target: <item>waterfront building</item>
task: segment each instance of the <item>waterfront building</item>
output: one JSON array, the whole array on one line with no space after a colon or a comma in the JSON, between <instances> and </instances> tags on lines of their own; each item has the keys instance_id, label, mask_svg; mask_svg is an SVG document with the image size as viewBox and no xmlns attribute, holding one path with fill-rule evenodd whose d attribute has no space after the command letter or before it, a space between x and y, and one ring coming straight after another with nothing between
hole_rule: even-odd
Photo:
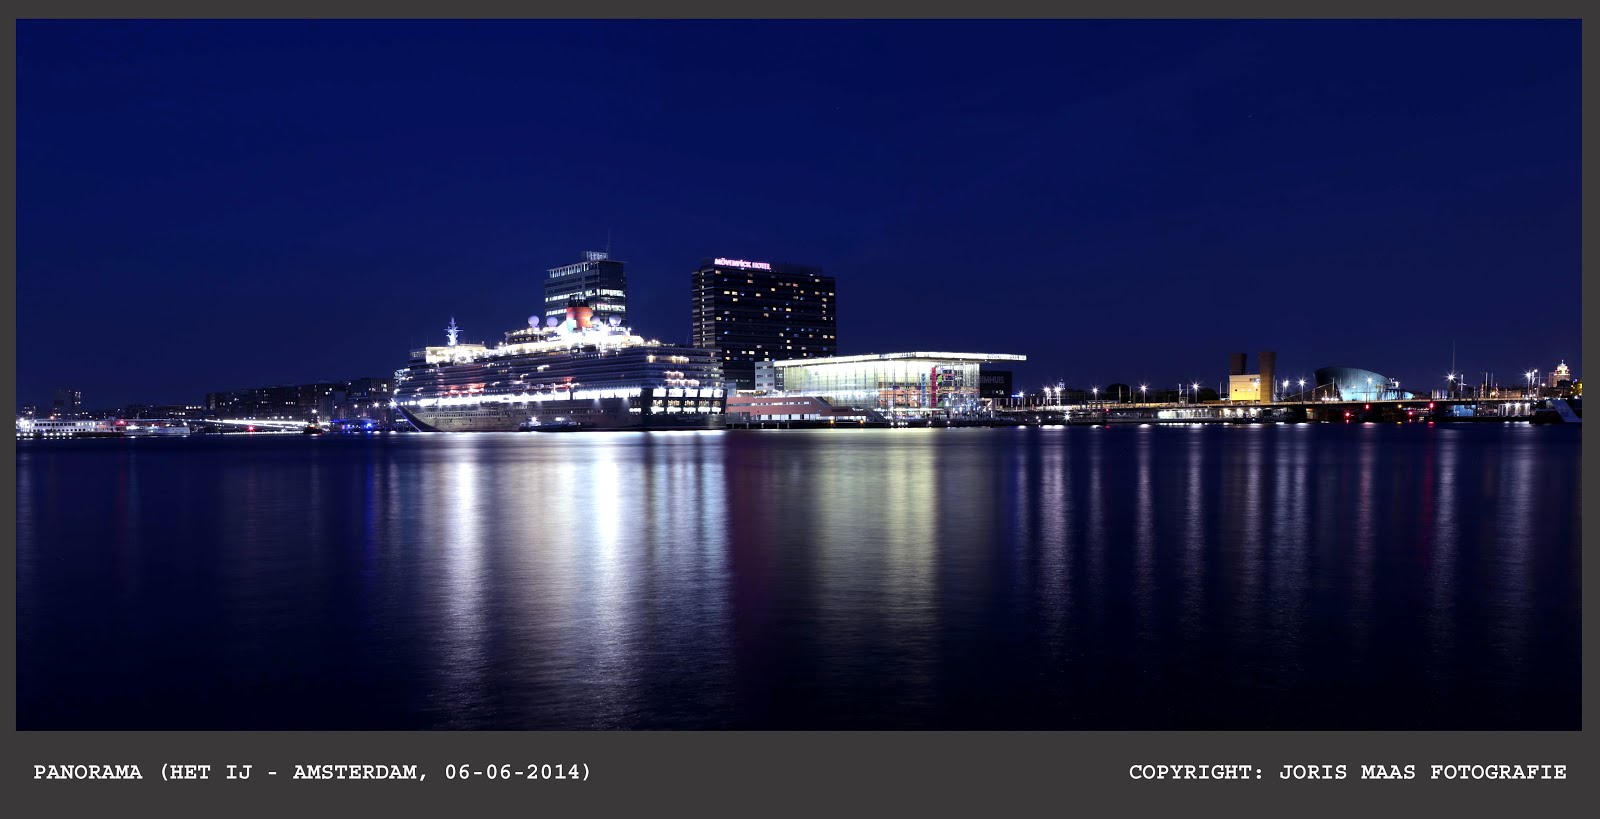
<instances>
[{"instance_id":1,"label":"waterfront building","mask_svg":"<svg viewBox=\"0 0 1600 819\"><path fill-rule=\"evenodd\" d=\"M735 395L727 397L726 414L728 422L751 424L803 421L825 421L838 424L861 424L867 421L887 420L875 410L845 406L836 406L820 396L790 395Z\"/></svg>"},{"instance_id":2,"label":"waterfront building","mask_svg":"<svg viewBox=\"0 0 1600 819\"><path fill-rule=\"evenodd\" d=\"M778 374L772 361L761 361L755 363L754 378L754 391L758 394L767 394L776 392L778 388Z\"/></svg>"},{"instance_id":3,"label":"waterfront building","mask_svg":"<svg viewBox=\"0 0 1600 819\"><path fill-rule=\"evenodd\" d=\"M206 413L206 407L202 405L156 405L132 404L122 408L121 417L125 419L196 419L203 418Z\"/></svg>"},{"instance_id":4,"label":"waterfront building","mask_svg":"<svg viewBox=\"0 0 1600 819\"><path fill-rule=\"evenodd\" d=\"M81 390L70 388L57 388L54 392L51 416L57 418L68 418L76 416L82 412L82 394Z\"/></svg>"},{"instance_id":5,"label":"waterfront building","mask_svg":"<svg viewBox=\"0 0 1600 819\"><path fill-rule=\"evenodd\" d=\"M294 420L310 422L329 419L332 414L335 390L343 390L345 384L337 382L321 382L312 384L259 387L209 393L206 398L206 411L214 417L228 419L255 420Z\"/></svg>"},{"instance_id":6,"label":"waterfront building","mask_svg":"<svg viewBox=\"0 0 1600 819\"><path fill-rule=\"evenodd\" d=\"M757 390L756 366L759 362L830 357L837 351L834 279L813 267L718 257L703 259L691 279L691 345L721 352L723 373L732 389Z\"/></svg>"},{"instance_id":7,"label":"waterfront building","mask_svg":"<svg viewBox=\"0 0 1600 819\"><path fill-rule=\"evenodd\" d=\"M1227 400L1238 402L1270 402L1278 398L1275 382L1276 352L1258 352L1258 367L1255 373L1245 372L1247 357L1246 353L1230 353L1229 358L1229 371L1227 385Z\"/></svg>"},{"instance_id":8,"label":"waterfront building","mask_svg":"<svg viewBox=\"0 0 1600 819\"><path fill-rule=\"evenodd\" d=\"M1316 386L1314 395L1319 399L1349 401L1409 400L1416 397L1413 393L1399 389L1398 382L1371 370L1346 367L1325 367L1315 370L1314 377Z\"/></svg>"},{"instance_id":9,"label":"waterfront building","mask_svg":"<svg viewBox=\"0 0 1600 819\"><path fill-rule=\"evenodd\" d=\"M393 424L393 378L370 377L351 380L334 392L334 400L332 406L332 419L345 422L371 422L370 427L387 428Z\"/></svg>"},{"instance_id":10,"label":"waterfront building","mask_svg":"<svg viewBox=\"0 0 1600 819\"><path fill-rule=\"evenodd\" d=\"M1006 354L929 352L905 352L763 362L763 367L773 371L770 377L776 395L820 397L833 406L875 410L886 417L958 417L976 413L982 406L980 367L986 364L1026 361L1026 356Z\"/></svg>"},{"instance_id":11,"label":"waterfront building","mask_svg":"<svg viewBox=\"0 0 1600 819\"><path fill-rule=\"evenodd\" d=\"M980 364L979 369L979 397L993 402L1002 402L1012 397L1013 385L1013 371L1009 369L996 369L991 366Z\"/></svg>"},{"instance_id":12,"label":"waterfront building","mask_svg":"<svg viewBox=\"0 0 1600 819\"><path fill-rule=\"evenodd\" d=\"M626 289L627 283L624 262L610 258L608 252L588 251L581 262L547 270L544 282L542 321L552 327L566 319L568 307L588 307L595 322L612 326L628 326Z\"/></svg>"},{"instance_id":13,"label":"waterfront building","mask_svg":"<svg viewBox=\"0 0 1600 819\"><path fill-rule=\"evenodd\" d=\"M1229 392L1228 397L1230 401L1256 402L1260 400L1261 394L1260 384L1262 379L1259 374L1229 374Z\"/></svg>"},{"instance_id":14,"label":"waterfront building","mask_svg":"<svg viewBox=\"0 0 1600 819\"><path fill-rule=\"evenodd\" d=\"M1560 386L1562 382L1571 382L1572 378L1570 370L1563 359L1558 367L1547 374L1546 385L1550 388L1554 389Z\"/></svg>"}]
</instances>

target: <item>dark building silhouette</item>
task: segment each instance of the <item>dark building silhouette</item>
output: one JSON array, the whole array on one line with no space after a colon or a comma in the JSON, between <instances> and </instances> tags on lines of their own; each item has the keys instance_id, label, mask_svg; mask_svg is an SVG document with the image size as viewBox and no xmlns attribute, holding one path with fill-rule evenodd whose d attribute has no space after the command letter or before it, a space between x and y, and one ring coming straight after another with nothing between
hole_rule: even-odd
<instances>
[{"instance_id":1,"label":"dark building silhouette","mask_svg":"<svg viewBox=\"0 0 1600 819\"><path fill-rule=\"evenodd\" d=\"M249 388L207 394L206 411L215 417L231 419L302 420L306 421L327 420L331 417L336 392L342 392L346 387L345 383L326 382L310 384Z\"/></svg>"},{"instance_id":2,"label":"dark building silhouette","mask_svg":"<svg viewBox=\"0 0 1600 819\"><path fill-rule=\"evenodd\" d=\"M393 414L391 403L393 396L393 378L359 378L348 382L333 391L332 416L336 421L372 421L385 428L393 424Z\"/></svg>"},{"instance_id":3,"label":"dark building silhouette","mask_svg":"<svg viewBox=\"0 0 1600 819\"><path fill-rule=\"evenodd\" d=\"M72 417L82 412L82 392L76 389L68 388L57 388L54 392L52 407L52 417Z\"/></svg>"},{"instance_id":4,"label":"dark building silhouette","mask_svg":"<svg viewBox=\"0 0 1600 819\"><path fill-rule=\"evenodd\" d=\"M1010 397L1013 390L1013 371L1009 369L995 369L985 366L980 366L979 373L979 394L980 398L1002 401Z\"/></svg>"},{"instance_id":5,"label":"dark building silhouette","mask_svg":"<svg viewBox=\"0 0 1600 819\"><path fill-rule=\"evenodd\" d=\"M722 258L706 258L692 275L691 345L695 347L720 351L725 379L737 389L755 389L755 367L757 362L834 356L837 351L834 279L813 267Z\"/></svg>"},{"instance_id":6,"label":"dark building silhouette","mask_svg":"<svg viewBox=\"0 0 1600 819\"><path fill-rule=\"evenodd\" d=\"M1275 377L1275 368L1276 356L1275 352L1259 352L1258 357L1258 373L1261 380L1260 389L1260 401L1269 402L1275 400L1277 385Z\"/></svg>"}]
</instances>

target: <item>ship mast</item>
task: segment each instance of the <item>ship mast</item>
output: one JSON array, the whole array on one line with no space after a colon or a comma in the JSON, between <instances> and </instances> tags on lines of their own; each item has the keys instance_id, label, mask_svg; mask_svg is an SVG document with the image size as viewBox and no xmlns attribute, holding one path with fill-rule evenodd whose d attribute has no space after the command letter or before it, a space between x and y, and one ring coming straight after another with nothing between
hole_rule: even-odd
<instances>
[{"instance_id":1,"label":"ship mast","mask_svg":"<svg viewBox=\"0 0 1600 819\"><path fill-rule=\"evenodd\" d=\"M456 346L458 341L459 329L453 317L452 317L449 324L446 329L447 337L449 346Z\"/></svg>"}]
</instances>

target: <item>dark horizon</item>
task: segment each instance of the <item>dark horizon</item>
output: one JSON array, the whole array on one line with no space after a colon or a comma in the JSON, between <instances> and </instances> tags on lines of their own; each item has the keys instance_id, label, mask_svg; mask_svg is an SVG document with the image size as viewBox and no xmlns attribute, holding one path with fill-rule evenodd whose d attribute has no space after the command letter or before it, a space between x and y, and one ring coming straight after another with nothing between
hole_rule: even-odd
<instances>
[{"instance_id":1,"label":"dark horizon","mask_svg":"<svg viewBox=\"0 0 1600 819\"><path fill-rule=\"evenodd\" d=\"M1452 358L1471 384L1486 370L1510 386L1563 360L1581 377L1578 21L60 21L18 20L18 403L46 405L55 386L83 389L86 407L193 402L228 388L388 375L455 317L468 340L496 340L539 308L542 272L606 246L628 264L629 311L642 335L687 341L689 275L700 258L719 255L817 266L838 282L839 354L931 349L1027 354L1015 385L1217 384L1232 352L1276 351L1280 378L1331 365L1373 368L1420 392L1442 386Z\"/></svg>"}]
</instances>

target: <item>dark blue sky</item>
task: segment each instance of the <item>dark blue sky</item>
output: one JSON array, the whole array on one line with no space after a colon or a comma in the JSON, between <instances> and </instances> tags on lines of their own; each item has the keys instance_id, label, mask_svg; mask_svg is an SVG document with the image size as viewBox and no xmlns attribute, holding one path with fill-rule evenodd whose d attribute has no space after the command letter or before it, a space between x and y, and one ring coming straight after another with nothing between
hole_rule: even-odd
<instances>
[{"instance_id":1,"label":"dark blue sky","mask_svg":"<svg viewBox=\"0 0 1600 819\"><path fill-rule=\"evenodd\" d=\"M81 386L88 405L201 400L207 390L389 373L455 316L469 338L493 340L538 308L542 271L606 244L629 265L632 324L650 336L687 340L689 272L701 257L719 255L818 265L838 278L841 353L931 349L1027 353L1024 384L1061 377L1076 385L1223 379L1229 351L1278 350L1279 372L1292 377L1329 363L1372 368L1421 390L1443 379L1456 338L1458 370L1513 374L1566 361L1580 373L1579 25L1575 22L559 22L66 22L18 21L18 401L45 402L56 384Z\"/></svg>"}]
</instances>

